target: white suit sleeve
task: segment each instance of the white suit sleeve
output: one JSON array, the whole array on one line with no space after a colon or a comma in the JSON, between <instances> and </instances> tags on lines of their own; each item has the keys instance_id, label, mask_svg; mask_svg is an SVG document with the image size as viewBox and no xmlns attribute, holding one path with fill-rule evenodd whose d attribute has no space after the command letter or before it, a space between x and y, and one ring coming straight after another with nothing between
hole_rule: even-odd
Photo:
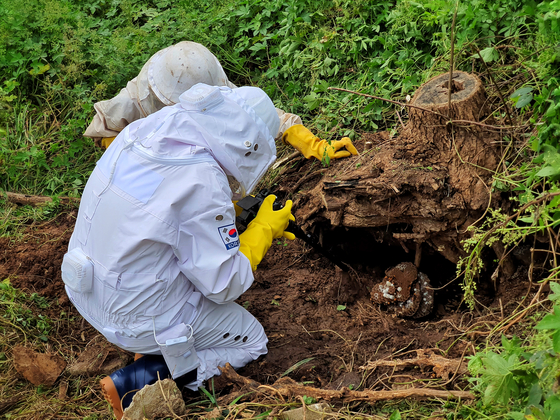
<instances>
[{"instance_id":1,"label":"white suit sleeve","mask_svg":"<svg viewBox=\"0 0 560 420\"><path fill-rule=\"evenodd\" d=\"M252 285L254 279L249 260L239 250L239 236L235 224L235 211L231 199L231 191L224 191L222 183L214 175L214 179L209 178L200 181L185 204L185 210L182 214L180 227L175 252L179 260L179 268L196 287L202 293L209 299L218 304L230 302L236 299Z\"/></svg>"},{"instance_id":2,"label":"white suit sleeve","mask_svg":"<svg viewBox=\"0 0 560 420\"><path fill-rule=\"evenodd\" d=\"M140 112L134 92L136 88L136 77L133 80L129 81L126 88L122 89L118 95L112 99L95 103L94 107L96 114L92 122L85 131L84 136L93 138L114 137L118 135L127 125L145 116Z\"/></svg>"},{"instance_id":3,"label":"white suit sleeve","mask_svg":"<svg viewBox=\"0 0 560 420\"><path fill-rule=\"evenodd\" d=\"M285 132L289 128L294 125L299 124L303 124L301 119L298 115L294 114L288 113L276 107L276 111L280 119L280 125L278 133L275 137L279 134Z\"/></svg>"}]
</instances>

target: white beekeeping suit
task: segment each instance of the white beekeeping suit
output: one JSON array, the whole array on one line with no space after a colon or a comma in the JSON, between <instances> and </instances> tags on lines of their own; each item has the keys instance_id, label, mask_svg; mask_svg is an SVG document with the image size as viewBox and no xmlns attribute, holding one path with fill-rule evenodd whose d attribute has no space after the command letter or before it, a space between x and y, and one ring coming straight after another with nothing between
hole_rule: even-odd
<instances>
[{"instance_id":1,"label":"white beekeeping suit","mask_svg":"<svg viewBox=\"0 0 560 420\"><path fill-rule=\"evenodd\" d=\"M198 84L180 96L178 104L166 107L127 126L101 158L88 181L84 191L76 224L63 265L63 277L68 295L83 317L111 342L124 349L141 354L163 354L174 379L198 367L197 381L189 386L194 390L206 379L219 373L217 367L227 362L238 368L266 353L267 338L262 327L252 315L233 301L250 287L254 279L250 261L240 250L240 243L235 224L235 212L227 176L234 177L245 191L250 192L277 156L273 134L278 130L279 120L272 102L262 90L253 87L231 88ZM187 335L194 348L179 354L166 352L164 343Z\"/></svg>"},{"instance_id":2,"label":"white beekeeping suit","mask_svg":"<svg viewBox=\"0 0 560 420\"><path fill-rule=\"evenodd\" d=\"M127 125L164 107L178 103L180 95L197 83L202 83L214 86L226 86L232 88L236 88L228 79L221 65L217 59L206 47L194 42L184 41L159 51L155 54L145 63L138 76L128 82L126 87L115 97L109 100L98 102L94 105L96 114L83 136L92 138L98 143L108 146L114 137L118 135ZM292 125L302 123L299 116L276 109L281 121L279 132L283 132ZM103 144L102 138L111 139ZM278 133L272 133L275 138Z\"/></svg>"}]
</instances>

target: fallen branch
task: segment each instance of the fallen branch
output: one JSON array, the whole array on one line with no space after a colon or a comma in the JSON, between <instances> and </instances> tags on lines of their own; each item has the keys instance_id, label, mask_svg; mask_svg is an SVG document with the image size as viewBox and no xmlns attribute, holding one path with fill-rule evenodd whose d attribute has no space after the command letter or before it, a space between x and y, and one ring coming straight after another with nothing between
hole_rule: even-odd
<instances>
[{"instance_id":1,"label":"fallen branch","mask_svg":"<svg viewBox=\"0 0 560 420\"><path fill-rule=\"evenodd\" d=\"M31 195L9 192L3 192L8 201L15 204L26 205L30 205L36 207L45 206L54 201L53 198L46 196L41 196ZM67 197L58 197L58 200L63 204L79 203L81 198ZM0 197L2 194L0 192Z\"/></svg>"},{"instance_id":2,"label":"fallen branch","mask_svg":"<svg viewBox=\"0 0 560 420\"><path fill-rule=\"evenodd\" d=\"M423 388L412 388L400 390L380 391L374 391L370 390L358 391L351 390L347 388L340 390L327 390L301 385L289 378L282 378L277 381L271 386L263 386L252 380L238 375L230 365L227 363L225 367L219 367L224 378L230 382L241 387L245 387L249 391L253 391L257 393L279 395L286 398L297 398L301 396L312 397L319 400L336 401L346 403L359 401L370 402L413 398L418 399L440 398L447 399L475 399L474 395L470 392L466 391L458 391L438 390ZM272 393L271 387L275 391Z\"/></svg>"}]
</instances>

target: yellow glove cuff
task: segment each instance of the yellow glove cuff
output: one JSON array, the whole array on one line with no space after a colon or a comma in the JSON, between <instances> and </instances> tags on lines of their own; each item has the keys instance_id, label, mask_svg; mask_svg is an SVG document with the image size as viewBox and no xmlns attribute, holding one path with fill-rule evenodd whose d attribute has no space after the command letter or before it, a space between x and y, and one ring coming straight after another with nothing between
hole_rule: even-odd
<instances>
[{"instance_id":1,"label":"yellow glove cuff","mask_svg":"<svg viewBox=\"0 0 560 420\"><path fill-rule=\"evenodd\" d=\"M101 146L106 149L107 149L114 140L117 137L105 137L107 138L102 138L101 142Z\"/></svg>"},{"instance_id":2,"label":"yellow glove cuff","mask_svg":"<svg viewBox=\"0 0 560 420\"><path fill-rule=\"evenodd\" d=\"M272 231L269 227L256 223L250 223L246 230L239 236L240 244L240 252L244 254L248 259L251 265L252 270L255 271L258 265L262 260L266 254L272 243L273 238Z\"/></svg>"}]
</instances>

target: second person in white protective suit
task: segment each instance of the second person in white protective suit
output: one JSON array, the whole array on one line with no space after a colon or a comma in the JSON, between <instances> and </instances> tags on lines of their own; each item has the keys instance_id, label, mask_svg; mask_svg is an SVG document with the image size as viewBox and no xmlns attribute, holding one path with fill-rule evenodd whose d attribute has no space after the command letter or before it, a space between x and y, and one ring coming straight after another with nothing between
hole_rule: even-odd
<instances>
[{"instance_id":1,"label":"second person in white protective suit","mask_svg":"<svg viewBox=\"0 0 560 420\"><path fill-rule=\"evenodd\" d=\"M179 96L195 84L200 83L217 86L236 87L228 79L219 61L207 48L197 42L183 41L159 51L146 62L137 77L128 82L116 97L94 104L96 115L83 135L93 139L97 145L107 148L118 134L129 124L165 107L179 102ZM301 117L276 108L280 121L277 132L271 134L276 138L282 137L283 141L297 149L307 158L315 157L321 161L326 155L330 159L346 157L358 153L348 136L340 140L329 142L319 139L303 126Z\"/></svg>"},{"instance_id":2,"label":"second person in white protective suit","mask_svg":"<svg viewBox=\"0 0 560 420\"><path fill-rule=\"evenodd\" d=\"M267 338L261 325L250 313L233 302L253 284L253 272L276 237L295 238L285 230L292 219L290 200L282 210L273 211L274 196L269 196L243 234L239 235L235 226L234 191L230 187L230 180L235 178L241 191L249 193L276 158L274 135L281 124L272 102L262 90L254 87L229 88L197 84L181 95L176 105L166 107L126 126L103 155L90 177L84 190L76 223L62 267L62 273L68 295L82 316L112 343L126 350L145 355L134 363L102 380L103 393L120 419L135 390L162 377L171 376L180 384L195 390L205 380L220 373L218 367L229 363L236 369L267 353Z\"/></svg>"}]
</instances>

